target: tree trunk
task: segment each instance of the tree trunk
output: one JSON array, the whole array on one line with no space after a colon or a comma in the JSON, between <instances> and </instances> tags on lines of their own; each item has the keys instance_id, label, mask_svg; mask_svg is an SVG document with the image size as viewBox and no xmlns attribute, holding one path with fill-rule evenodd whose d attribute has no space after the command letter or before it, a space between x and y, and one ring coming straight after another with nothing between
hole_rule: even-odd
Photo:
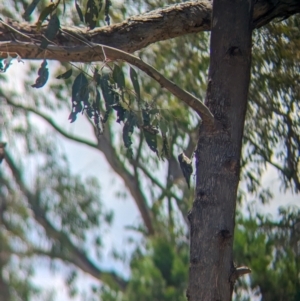
<instances>
[{"instance_id":1,"label":"tree trunk","mask_svg":"<svg viewBox=\"0 0 300 301\"><path fill-rule=\"evenodd\" d=\"M231 300L235 273L232 250L235 218L236 199L239 176L243 129L247 103L247 98L250 76L252 23L253 1L241 0L214 0L213 7L211 42L211 56L206 104L214 115L216 120L214 128L209 128L204 125L200 128L198 145L196 152L196 164L197 182L195 200L188 217L190 222L190 280L187 295L189 301L202 300L200 301L212 300L227 301Z\"/></svg>"}]
</instances>

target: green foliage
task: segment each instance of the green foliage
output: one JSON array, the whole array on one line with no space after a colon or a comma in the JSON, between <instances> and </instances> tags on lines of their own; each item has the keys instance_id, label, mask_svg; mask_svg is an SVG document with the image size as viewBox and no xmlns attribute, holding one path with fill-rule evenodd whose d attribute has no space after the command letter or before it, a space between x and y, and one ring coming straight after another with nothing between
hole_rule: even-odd
<instances>
[{"instance_id":1,"label":"green foliage","mask_svg":"<svg viewBox=\"0 0 300 301\"><path fill-rule=\"evenodd\" d=\"M49 74L47 62L43 61L38 71L38 78L34 86L38 88L44 86L37 94L34 88L25 92L30 96L19 101L20 96L13 90L1 89L0 114L4 136L9 138L9 147L19 159L16 163L26 179L30 178L30 190L36 198L30 199L22 192L9 170L0 171L0 194L3 198L5 215L1 222L1 252L9 255L6 262L1 262L1 270L10 275L4 282L19 294L18 299L31 300L39 292L32 283L34 258L44 254L54 262L59 259L66 267L72 262L74 270L81 271L82 267L76 263L71 243L82 255L96 253L100 256L103 250L103 232L112 223L112 213L105 211L99 199L100 189L98 182L93 178L84 179L81 175L73 175L67 162L59 153L53 132L40 133L35 126L36 117L47 113L55 124L57 115L72 107L70 117L73 122L80 112L93 120L99 134L106 130L105 135L91 138L109 144L113 161L112 169L120 171L120 175L128 173L145 199L157 234L150 237L146 235L145 225L141 222L136 227L142 236L142 243L137 244L132 255L124 264L130 264L131 271L124 290L120 290L114 277L105 275L100 279L102 283L93 287L94 300L185 300L189 264L186 215L192 203L192 192L182 191L181 176L176 175L177 154L187 149L194 150L199 119L185 106L146 76L129 66L129 73L123 64L95 63L82 69L82 64L62 64L63 71L56 71L62 81L52 82L45 86ZM263 202L268 202L272 196L271 192L261 187L261 179L267 163L273 165L278 171L283 181L284 188L299 190L299 88L295 83L299 82L299 33L299 21L295 17L283 22L271 24L256 32L254 38L252 80L245 132L242 167L243 182L247 184L245 193L254 195ZM298 226L299 212L295 209L281 209L277 219L251 212L248 217L238 215L234 249L236 264L247 265L253 270L250 278L239 280L236 285L236 300L245 300L255 292L265 300L299 300L299 273ZM182 88L204 100L209 59L208 34L204 33L165 41L140 51L139 55ZM80 20L92 28L101 24L102 13L109 24L109 1L74 1L65 1L68 22L74 8L74 24ZM25 12L26 18L38 18L40 27L49 18L46 36L49 41L58 30L63 1L50 4L33 0ZM139 10L150 10L158 7L158 1L128 1L120 8L111 7L110 15L113 20L121 20ZM34 212L42 212L50 221L60 239L52 235L47 227L41 226ZM72 271L65 279L73 298L81 284L76 282L76 273ZM30 66L23 87L30 85L37 68ZM33 177L22 165L28 167L30 159L35 161ZM72 140L84 144L72 130ZM15 265L12 259L17 257L21 264ZM7 69L11 60L7 60L2 69ZM24 251L30 264L24 264ZM16 106L25 103L28 110ZM1 87L7 86L1 76ZM63 133L66 128L55 125ZM33 240L32 236L40 237L41 241ZM17 273L22 266L25 273ZM166 162L157 161L161 158L167 158ZM5 99L15 101L6 104ZM168 0L166 4L178 2ZM76 68L81 68L75 75Z\"/></svg>"},{"instance_id":2,"label":"green foliage","mask_svg":"<svg viewBox=\"0 0 300 301\"><path fill-rule=\"evenodd\" d=\"M49 75L49 71L47 67L47 61L45 60L44 59L41 65L41 66L38 71L38 78L36 80L35 84L31 85L31 86L35 88L39 88L43 87L46 83L48 79Z\"/></svg>"},{"instance_id":3,"label":"green foliage","mask_svg":"<svg viewBox=\"0 0 300 301\"><path fill-rule=\"evenodd\" d=\"M147 301L156 300L182 301L186 300L185 293L187 282L188 271L186 267L188 264L188 249L187 245L182 245L178 243L171 242L167 237L158 237L149 240L146 248L146 252L142 252L139 246L133 256L131 262L131 277L126 288L126 291L119 295L118 299L126 301L143 300ZM104 301L108 301L115 297L116 293L105 288L101 293L101 299Z\"/></svg>"},{"instance_id":4,"label":"green foliage","mask_svg":"<svg viewBox=\"0 0 300 301\"><path fill-rule=\"evenodd\" d=\"M28 20L30 15L31 15L34 10L40 1L41 0L33 0L30 4L26 9L23 15L22 15L25 20Z\"/></svg>"},{"instance_id":5,"label":"green foliage","mask_svg":"<svg viewBox=\"0 0 300 301\"><path fill-rule=\"evenodd\" d=\"M60 26L60 22L56 14L52 14L43 38L40 47L42 49L46 49L48 45L55 37L59 30Z\"/></svg>"},{"instance_id":6,"label":"green foliage","mask_svg":"<svg viewBox=\"0 0 300 301\"><path fill-rule=\"evenodd\" d=\"M43 22L57 7L60 1L56 2L58 3L51 3L46 7L44 9L41 13L37 22L37 28L40 29ZM52 24L55 26L56 26L56 23L58 22L56 22Z\"/></svg>"},{"instance_id":7,"label":"green foliage","mask_svg":"<svg viewBox=\"0 0 300 301\"><path fill-rule=\"evenodd\" d=\"M81 9L78 3L77 2L76 0L75 3L76 10L78 14L79 18L81 22L84 22L83 14Z\"/></svg>"},{"instance_id":8,"label":"green foliage","mask_svg":"<svg viewBox=\"0 0 300 301\"><path fill-rule=\"evenodd\" d=\"M97 20L102 7L102 0L97 1L95 0L89 0L87 1L85 17L85 23L90 27L88 28L92 29L96 27ZM81 18L80 14L79 12L79 15Z\"/></svg>"},{"instance_id":9,"label":"green foliage","mask_svg":"<svg viewBox=\"0 0 300 301\"><path fill-rule=\"evenodd\" d=\"M252 78L249 94L249 102L244 134L245 141L244 146L245 153L243 157L244 163L251 162L244 170L249 173L243 177L248 181L249 187L253 192L258 190L260 185L260 176L265 168L266 162L274 166L279 173L284 189L289 188L300 192L300 159L299 155L300 137L300 120L297 116L300 108L300 93L297 84L300 80L299 73L299 60L295 59L299 54L300 39L299 30L299 21L296 16L279 23L273 22L254 34Z\"/></svg>"},{"instance_id":10,"label":"green foliage","mask_svg":"<svg viewBox=\"0 0 300 301\"><path fill-rule=\"evenodd\" d=\"M67 79L71 77L72 73L72 69L70 69L68 70L62 74L59 75L55 78L60 79Z\"/></svg>"},{"instance_id":11,"label":"green foliage","mask_svg":"<svg viewBox=\"0 0 300 301\"><path fill-rule=\"evenodd\" d=\"M140 92L140 86L139 84L137 72L133 69L135 68L130 67L130 76L132 83L133 87L135 91L138 103L140 102L141 95Z\"/></svg>"},{"instance_id":12,"label":"green foliage","mask_svg":"<svg viewBox=\"0 0 300 301\"><path fill-rule=\"evenodd\" d=\"M299 247L300 232L299 228L300 222L299 216L300 212L297 207L279 208L279 219L275 220L267 216L262 215L249 208L249 218L238 215L237 222L237 227L235 235L234 254L238 264L244 264L251 267L252 271L250 278L250 284L253 289L258 289L259 293L263 296L263 300L289 300L294 301L299 300L300 294L299 274L300 270ZM238 289L242 289L246 287L246 283L241 280Z\"/></svg>"},{"instance_id":13,"label":"green foliage","mask_svg":"<svg viewBox=\"0 0 300 301\"><path fill-rule=\"evenodd\" d=\"M104 71L100 74L97 68L94 71L91 82L88 80L85 74L81 72L75 79L72 86L72 111L69 117L72 123L76 120L77 114L86 112L89 117L93 119L98 131L98 135L102 134L104 125L108 120L112 112L116 111L116 123L123 123L123 130L122 132L124 144L127 149L127 154L130 159L133 155L132 145L134 137L133 134L135 127L142 131L148 146L152 151L163 158L168 156L169 152L167 134L168 130L167 123L164 112L158 109L156 104L140 98L140 90L137 73L130 67L130 72L132 83L136 93L133 95L132 91L127 89L124 74L122 68L115 64L112 72L108 72ZM63 78L68 79L71 75L70 70L56 77L59 79ZM101 97L98 89L100 87L105 104L101 104ZM90 93L92 88L95 93Z\"/></svg>"}]
</instances>

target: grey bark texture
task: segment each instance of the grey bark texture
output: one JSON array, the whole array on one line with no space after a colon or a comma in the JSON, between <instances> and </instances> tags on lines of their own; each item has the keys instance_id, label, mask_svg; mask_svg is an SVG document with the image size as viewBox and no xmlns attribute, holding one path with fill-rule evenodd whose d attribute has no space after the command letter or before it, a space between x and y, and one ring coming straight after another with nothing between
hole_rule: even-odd
<instances>
[{"instance_id":1,"label":"grey bark texture","mask_svg":"<svg viewBox=\"0 0 300 301\"><path fill-rule=\"evenodd\" d=\"M240 163L243 129L247 104L247 97L250 78L252 22L253 1L241 0L215 0L213 9L211 43L210 47L211 55L206 104L216 119L215 126L209 127L204 125L200 126L199 139L196 154L196 194L192 209L189 214L190 228L190 260L189 283L187 295L189 301L228 301L232 299L233 283L231 275L234 271L232 248L234 231L237 189L239 181Z\"/></svg>"}]
</instances>

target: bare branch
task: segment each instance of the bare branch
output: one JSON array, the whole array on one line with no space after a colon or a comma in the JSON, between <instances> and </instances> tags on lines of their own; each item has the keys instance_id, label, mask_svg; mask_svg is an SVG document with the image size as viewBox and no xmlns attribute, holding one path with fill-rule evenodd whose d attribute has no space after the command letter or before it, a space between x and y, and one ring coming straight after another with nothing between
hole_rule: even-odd
<instances>
[{"instance_id":1,"label":"bare branch","mask_svg":"<svg viewBox=\"0 0 300 301\"><path fill-rule=\"evenodd\" d=\"M143 192L140 187L140 185L135 176L131 174L122 161L120 160L119 155L116 150L112 145L111 134L109 125L104 130L104 134L98 137L98 149L104 154L106 159L114 171L121 177L132 196L138 208L149 234L152 235L154 234L154 230L151 213L147 204L146 198ZM97 136L96 128L94 128L95 134Z\"/></svg>"},{"instance_id":2,"label":"bare branch","mask_svg":"<svg viewBox=\"0 0 300 301\"><path fill-rule=\"evenodd\" d=\"M7 103L18 109L20 109L26 111L31 112L40 117L56 130L59 133L66 138L67 138L74 141L88 146L94 148L98 149L98 148L97 144L90 141L70 134L66 131L65 131L53 121L53 119L47 115L31 107L23 106L25 105L18 104L8 99L6 99Z\"/></svg>"},{"instance_id":3,"label":"bare branch","mask_svg":"<svg viewBox=\"0 0 300 301\"><path fill-rule=\"evenodd\" d=\"M197 112L203 121L203 123L210 125L214 125L214 118L212 114L205 104L191 94L177 86L176 84L166 78L154 68L137 57L117 49L106 46L102 46L103 51L108 59L113 60L118 60L120 59L129 63L137 67L159 83L159 84L188 105Z\"/></svg>"}]
</instances>

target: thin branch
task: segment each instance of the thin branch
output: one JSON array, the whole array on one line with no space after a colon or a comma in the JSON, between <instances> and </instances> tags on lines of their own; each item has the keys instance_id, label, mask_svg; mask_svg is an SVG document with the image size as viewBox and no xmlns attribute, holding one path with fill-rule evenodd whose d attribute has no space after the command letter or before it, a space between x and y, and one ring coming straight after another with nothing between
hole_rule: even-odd
<instances>
[{"instance_id":1,"label":"thin branch","mask_svg":"<svg viewBox=\"0 0 300 301\"><path fill-rule=\"evenodd\" d=\"M171 191L170 190L166 190L164 186L146 169L141 163L138 163L138 167L150 180L150 181L158 187L164 192L165 192L165 195L167 195L173 198L178 202L181 202L181 199L175 194Z\"/></svg>"},{"instance_id":2,"label":"thin branch","mask_svg":"<svg viewBox=\"0 0 300 301\"><path fill-rule=\"evenodd\" d=\"M6 99L6 100L8 104L13 106L16 108L26 111L31 112L40 117L50 125L59 133L63 136L69 139L74 141L88 146L93 148L98 149L98 148L97 144L90 141L70 134L66 131L65 131L53 121L53 119L47 115L41 112L34 109L35 108L25 106L20 104L18 104L8 99Z\"/></svg>"},{"instance_id":3,"label":"thin branch","mask_svg":"<svg viewBox=\"0 0 300 301\"><path fill-rule=\"evenodd\" d=\"M17 108L21 109L25 111L29 111L33 113L42 118L59 133L66 138L79 143L89 146L102 152L110 165L113 169L123 180L126 186L129 190L133 198L137 205L146 226L150 235L154 234L154 230L150 214L149 209L147 205L146 199L136 182L134 176L126 169L124 165L119 159L118 155L115 150L112 146L112 142L110 138L111 134L108 128L106 128L103 135L98 138L98 145L92 142L75 136L70 134L62 129L47 115L32 108L21 105L15 103L10 100L6 99L7 103ZM95 135L97 138L96 130L94 126Z\"/></svg>"},{"instance_id":4,"label":"thin branch","mask_svg":"<svg viewBox=\"0 0 300 301\"><path fill-rule=\"evenodd\" d=\"M279 165L276 163L272 162L270 158L266 155L263 149L248 136L244 134L244 138L250 142L255 148L258 152L258 153L266 162L270 164L274 167L279 170L283 173L284 173L284 168Z\"/></svg>"},{"instance_id":5,"label":"thin branch","mask_svg":"<svg viewBox=\"0 0 300 301\"><path fill-rule=\"evenodd\" d=\"M179 87L174 83L163 76L163 75L150 65L146 63L139 58L135 56L120 50L103 45L92 44L96 47L100 47L104 53L107 59L112 60L122 60L135 66L146 73L149 76L155 80L163 87L186 104L197 112L205 124L210 125L214 125L214 118L212 114L206 105L200 100L188 92L183 89Z\"/></svg>"},{"instance_id":6,"label":"thin branch","mask_svg":"<svg viewBox=\"0 0 300 301\"><path fill-rule=\"evenodd\" d=\"M125 164L120 160L119 155L113 145L111 138L112 136L109 125L106 126L103 135L98 136L96 128L94 126L94 132L96 137L98 137L98 148L104 155L106 159L114 171L121 177L132 196L138 208L149 234L152 235L154 234L154 230L151 213L147 204L147 200L143 192L140 188L138 181L136 179L125 166Z\"/></svg>"},{"instance_id":7,"label":"thin branch","mask_svg":"<svg viewBox=\"0 0 300 301\"><path fill-rule=\"evenodd\" d=\"M238 267L234 268L234 270L230 276L230 282L234 283L236 280L244 275L251 273L251 269L245 266L240 266L242 267Z\"/></svg>"},{"instance_id":8,"label":"thin branch","mask_svg":"<svg viewBox=\"0 0 300 301\"><path fill-rule=\"evenodd\" d=\"M120 277L114 272L103 271L94 265L86 255L86 254L77 247L73 245L67 234L57 230L55 228L46 217L44 211L39 205L39 201L36 195L29 190L26 186L22 178L21 172L16 165L9 153L5 150L5 160L9 167L15 180L23 194L25 195L29 203L34 214L35 219L45 230L48 236L53 239L62 242L68 248L68 252L70 252L70 256L62 256L60 257L56 254L55 258L60 258L68 261L76 266L85 272L100 280L107 280L108 275L111 278L119 285L120 289L125 289L127 283Z\"/></svg>"},{"instance_id":9,"label":"thin branch","mask_svg":"<svg viewBox=\"0 0 300 301\"><path fill-rule=\"evenodd\" d=\"M250 142L256 149L257 150L259 155L268 163L274 167L278 170L286 177L289 179L290 179L290 175L288 174L287 170L282 167L278 164L274 162L265 154L263 149L249 137L245 135L244 134L244 138ZM297 182L295 182L295 183L297 187Z\"/></svg>"}]
</instances>

